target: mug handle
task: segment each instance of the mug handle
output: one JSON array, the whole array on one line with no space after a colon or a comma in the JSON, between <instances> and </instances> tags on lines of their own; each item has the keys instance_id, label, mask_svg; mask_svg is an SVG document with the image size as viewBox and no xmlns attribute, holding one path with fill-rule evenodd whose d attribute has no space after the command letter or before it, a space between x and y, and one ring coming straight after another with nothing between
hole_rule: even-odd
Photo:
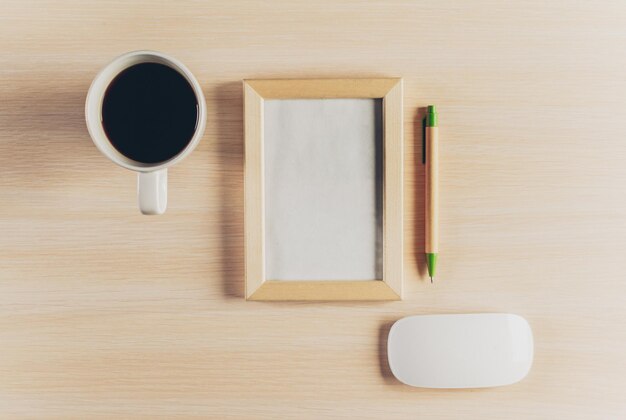
<instances>
[{"instance_id":1,"label":"mug handle","mask_svg":"<svg viewBox=\"0 0 626 420\"><path fill-rule=\"evenodd\" d=\"M142 214L147 215L159 215L165 212L167 205L167 169L163 169L151 172L139 172L137 188L139 207Z\"/></svg>"}]
</instances>

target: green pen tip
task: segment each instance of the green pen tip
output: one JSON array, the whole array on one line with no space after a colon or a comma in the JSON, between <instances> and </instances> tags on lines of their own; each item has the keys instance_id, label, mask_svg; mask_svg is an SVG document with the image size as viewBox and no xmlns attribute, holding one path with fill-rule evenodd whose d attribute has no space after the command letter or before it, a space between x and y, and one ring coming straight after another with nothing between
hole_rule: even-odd
<instances>
[{"instance_id":1,"label":"green pen tip","mask_svg":"<svg viewBox=\"0 0 626 420\"><path fill-rule=\"evenodd\" d=\"M437 111L436 112L436 107L433 105L429 105L427 108L427 112L430 113L436 113Z\"/></svg>"},{"instance_id":2,"label":"green pen tip","mask_svg":"<svg viewBox=\"0 0 626 420\"><path fill-rule=\"evenodd\" d=\"M436 253L426 253L426 259L428 274L431 279L435 277L437 265L438 254Z\"/></svg>"}]
</instances>

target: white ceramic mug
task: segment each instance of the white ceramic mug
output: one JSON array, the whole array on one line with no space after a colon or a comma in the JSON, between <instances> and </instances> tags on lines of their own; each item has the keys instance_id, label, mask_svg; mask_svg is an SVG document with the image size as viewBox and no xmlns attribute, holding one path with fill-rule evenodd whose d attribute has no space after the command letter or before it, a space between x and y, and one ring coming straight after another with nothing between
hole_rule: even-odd
<instances>
[{"instance_id":1,"label":"white ceramic mug","mask_svg":"<svg viewBox=\"0 0 626 420\"><path fill-rule=\"evenodd\" d=\"M206 121L206 107L204 95L198 82L189 70L179 61L162 53L151 51L134 51L122 55L116 58L101 70L92 83L87 95L85 110L87 128L94 143L99 150L112 161L125 168L138 172L138 194L139 208L143 214L164 214L167 204L167 168L184 159L198 144L204 132ZM106 135L102 122L102 109L104 96L109 85L118 74L130 67L142 63L157 63L165 65L175 70L186 79L194 91L198 105L196 130L186 147L173 157L163 162L153 163L144 163L133 160L124 155L117 150Z\"/></svg>"}]
</instances>

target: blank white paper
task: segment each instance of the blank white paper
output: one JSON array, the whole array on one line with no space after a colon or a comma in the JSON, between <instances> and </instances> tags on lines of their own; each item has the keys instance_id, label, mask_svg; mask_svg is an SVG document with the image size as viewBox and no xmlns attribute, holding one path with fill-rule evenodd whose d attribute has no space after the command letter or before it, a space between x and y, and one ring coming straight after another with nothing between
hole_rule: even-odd
<instances>
[{"instance_id":1,"label":"blank white paper","mask_svg":"<svg viewBox=\"0 0 626 420\"><path fill-rule=\"evenodd\" d=\"M307 99L301 100L266 100L264 106L265 243L265 272L267 280L370 280L382 278L382 105L379 99Z\"/></svg>"}]
</instances>

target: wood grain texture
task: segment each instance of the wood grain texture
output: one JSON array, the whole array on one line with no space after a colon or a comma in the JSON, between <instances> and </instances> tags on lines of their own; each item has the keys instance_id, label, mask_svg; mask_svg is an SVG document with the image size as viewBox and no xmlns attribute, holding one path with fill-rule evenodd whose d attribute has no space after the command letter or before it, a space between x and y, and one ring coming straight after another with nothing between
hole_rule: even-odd
<instances>
[{"instance_id":1,"label":"wood grain texture","mask_svg":"<svg viewBox=\"0 0 626 420\"><path fill-rule=\"evenodd\" d=\"M321 301L325 302L332 301L388 301L399 300L400 296L387 282L379 280L311 280L267 280L257 289L253 293L248 299L254 301Z\"/></svg>"},{"instance_id":2,"label":"wood grain texture","mask_svg":"<svg viewBox=\"0 0 626 420\"><path fill-rule=\"evenodd\" d=\"M382 98L401 81L397 78L385 78L369 79L347 78L341 79L328 78L324 79L271 79L249 80L245 81L264 99L286 99L351 98Z\"/></svg>"},{"instance_id":3,"label":"wood grain texture","mask_svg":"<svg viewBox=\"0 0 626 420\"><path fill-rule=\"evenodd\" d=\"M402 79L382 79L361 78L357 79L294 79L244 80L244 122L245 166L244 171L245 199L246 299L264 301L349 301L398 300L402 298L403 270L403 190ZM304 98L314 99L325 98L366 98L383 99L383 164L385 172L383 194L384 207L383 216L383 278L375 281L365 281L358 279L343 281L314 280L310 281L298 280L298 284L266 278L265 247L265 173L264 99L300 99Z\"/></svg>"},{"instance_id":4,"label":"wood grain texture","mask_svg":"<svg viewBox=\"0 0 626 420\"><path fill-rule=\"evenodd\" d=\"M248 175L244 182L244 208L245 214L244 221L245 243L245 299L250 299L254 293L263 283L265 275L265 258L264 239L265 235L264 174L263 166L264 158L264 132L263 128L264 114L263 98L258 94L250 84L243 82L244 98L244 174Z\"/></svg>"},{"instance_id":5,"label":"wood grain texture","mask_svg":"<svg viewBox=\"0 0 626 420\"><path fill-rule=\"evenodd\" d=\"M404 159L403 148L403 83L401 79L395 82L384 95L383 102L383 128L384 132L383 147L383 165L384 175L383 204L384 208L383 217L383 279L401 299L403 295L403 263L404 258L403 227L404 215L403 208L404 202L403 191Z\"/></svg>"},{"instance_id":6,"label":"wood grain texture","mask_svg":"<svg viewBox=\"0 0 626 420\"><path fill-rule=\"evenodd\" d=\"M626 6L623 1L578 2L514 1L292 1L278 2L5 0L0 3L0 385L0 418L126 418L461 419L613 419L626 417L626 304L626 257L626 129L625 36ZM278 303L244 301L242 78L404 77L405 193L404 301L381 303ZM144 48L168 52L185 63L201 82L208 104L208 128L196 151L169 172L169 208L163 217L142 217L136 209L135 175L104 159L89 140L83 114L85 96L92 78L105 63L122 52ZM453 312L514 312L528 319L535 333L535 365L525 381L505 388L468 391L408 389L392 377L385 361L385 340L391 322L408 315ZM437 283L430 285L424 268L424 172L417 107L438 105L440 126L441 248Z\"/></svg>"}]
</instances>

